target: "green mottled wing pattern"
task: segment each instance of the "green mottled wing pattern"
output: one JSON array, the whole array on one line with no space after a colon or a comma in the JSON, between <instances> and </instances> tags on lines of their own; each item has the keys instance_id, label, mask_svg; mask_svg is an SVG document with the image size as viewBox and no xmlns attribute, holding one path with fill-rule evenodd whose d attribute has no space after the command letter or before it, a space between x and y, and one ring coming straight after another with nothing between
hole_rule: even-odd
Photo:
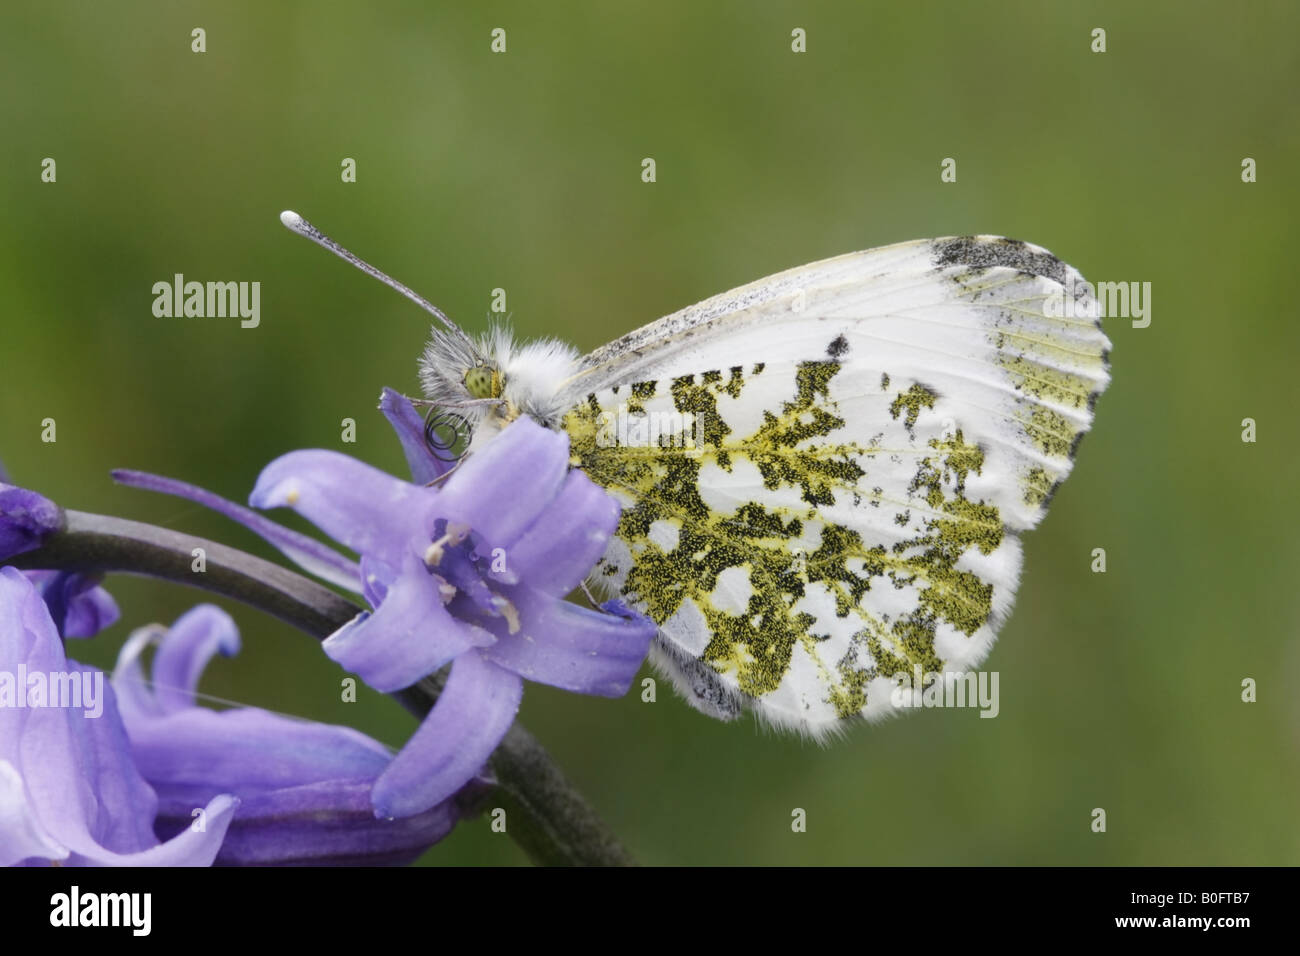
<instances>
[{"instance_id":1,"label":"green mottled wing pattern","mask_svg":"<svg viewBox=\"0 0 1300 956\"><path fill-rule=\"evenodd\" d=\"M692 705L726 719L749 707L774 725L819 735L851 718L887 715L898 675L970 669L984 659L1013 600L1021 563L1019 533L1035 525L1066 474L1108 376L1108 350L1091 295L1075 271L1037 247L991 236L917 242L840 257L773 276L670 316L589 355L569 386L566 419L574 463L621 500L624 509L616 537L592 579L660 624L654 655Z\"/></svg>"}]
</instances>

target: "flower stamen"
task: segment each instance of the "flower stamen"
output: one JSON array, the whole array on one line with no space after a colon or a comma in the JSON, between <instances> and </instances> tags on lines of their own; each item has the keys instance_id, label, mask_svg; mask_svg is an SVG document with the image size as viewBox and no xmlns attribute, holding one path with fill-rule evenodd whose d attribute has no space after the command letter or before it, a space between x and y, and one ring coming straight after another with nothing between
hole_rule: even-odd
<instances>
[{"instance_id":1,"label":"flower stamen","mask_svg":"<svg viewBox=\"0 0 1300 956\"><path fill-rule=\"evenodd\" d=\"M424 552L423 559L427 567L433 568L439 565L445 552L445 548L449 546L454 547L462 543L468 536L471 530L469 526L448 521L446 528L446 533L441 537L430 544Z\"/></svg>"},{"instance_id":2,"label":"flower stamen","mask_svg":"<svg viewBox=\"0 0 1300 956\"><path fill-rule=\"evenodd\" d=\"M511 601L499 595L494 595L494 605L507 622L508 633L513 634L518 633L521 627L518 611Z\"/></svg>"}]
</instances>

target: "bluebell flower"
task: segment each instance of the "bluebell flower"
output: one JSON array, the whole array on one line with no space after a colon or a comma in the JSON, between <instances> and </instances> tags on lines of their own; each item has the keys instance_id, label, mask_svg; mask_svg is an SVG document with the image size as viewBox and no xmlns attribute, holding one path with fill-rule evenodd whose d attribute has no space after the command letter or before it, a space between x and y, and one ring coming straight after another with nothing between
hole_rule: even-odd
<instances>
[{"instance_id":1,"label":"bluebell flower","mask_svg":"<svg viewBox=\"0 0 1300 956\"><path fill-rule=\"evenodd\" d=\"M656 627L644 618L590 610L565 601L566 595L581 583L604 552L619 519L619 504L578 470L570 470L567 437L521 417L463 463L436 488L404 481L331 450L294 452L275 460L263 471L249 500L255 507L289 506L361 556L364 592L372 608L323 642L327 655L380 691L397 691L450 664L446 685L431 712L376 784L372 796L377 813L399 817L421 811L451 796L484 764L516 717L524 678L581 693L615 697L626 693L645 656Z\"/></svg>"},{"instance_id":2,"label":"bluebell flower","mask_svg":"<svg viewBox=\"0 0 1300 956\"><path fill-rule=\"evenodd\" d=\"M613 697L625 695L646 654L656 628L652 622L612 602L595 611L567 602L564 597L584 580L604 552L619 520L619 504L578 470L570 470L567 437L521 417L452 471L428 449L421 418L406 398L385 389L380 406L398 433L415 481L404 481L341 453L319 450L291 452L264 468L249 501L256 508L290 507L360 556L359 565L315 541L305 539L212 494L172 480L133 473L115 473L126 483L196 499L249 526L308 569L328 567L331 579L363 594L371 608L324 641L326 653L377 691L400 691L449 666L445 687L429 715L375 783L371 796L376 816L399 818L422 813L448 800L478 774L515 719L525 679L580 693ZM299 557L312 546L310 565Z\"/></svg>"},{"instance_id":3,"label":"bluebell flower","mask_svg":"<svg viewBox=\"0 0 1300 956\"><path fill-rule=\"evenodd\" d=\"M179 618L158 644L148 679L140 657L157 636L150 628L135 632L122 647L112 681L136 765L159 799L155 829L164 837L192 826L194 812L222 793L235 794L240 802L215 861L218 865L353 864L408 864L450 832L460 816L459 806L451 799L404 820L377 820L369 804L369 790L393 759L388 748L354 729L288 717L249 706L220 711L196 706L196 683L213 654L235 655L240 643L234 620L216 606L200 605Z\"/></svg>"},{"instance_id":4,"label":"bluebell flower","mask_svg":"<svg viewBox=\"0 0 1300 956\"><path fill-rule=\"evenodd\" d=\"M202 831L189 829L162 843L152 831L157 799L132 760L126 732L102 672L68 660L48 609L30 579L11 567L0 568L0 865L62 863L69 865L208 865L214 860L239 801L229 794L215 795L202 807L206 824ZM78 706L53 706L50 675L79 690ZM39 698L29 695L28 678L39 674L45 691Z\"/></svg>"},{"instance_id":5,"label":"bluebell flower","mask_svg":"<svg viewBox=\"0 0 1300 956\"><path fill-rule=\"evenodd\" d=\"M368 797L374 782L392 760L387 748L353 729L285 717L247 706L219 712L196 706L196 685L207 662L215 653L234 655L240 642L232 619L217 607L201 604L160 636L154 628L135 632L123 646L111 683L98 670L66 659L51 613L30 578L12 568L0 568L0 865L62 863L66 865L389 864L410 862L452 830L461 812L453 800L403 820L376 820ZM54 677L86 688L74 705L53 699ZM140 655L156 640L151 679L146 678ZM34 674L42 674L39 698L27 687ZM475 778L469 790L485 785Z\"/></svg>"}]
</instances>

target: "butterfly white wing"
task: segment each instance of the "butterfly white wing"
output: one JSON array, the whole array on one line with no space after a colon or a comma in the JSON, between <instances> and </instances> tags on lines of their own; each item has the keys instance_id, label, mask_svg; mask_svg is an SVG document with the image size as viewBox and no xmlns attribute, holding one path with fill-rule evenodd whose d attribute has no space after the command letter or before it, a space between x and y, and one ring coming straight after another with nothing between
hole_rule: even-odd
<instances>
[{"instance_id":1,"label":"butterfly white wing","mask_svg":"<svg viewBox=\"0 0 1300 956\"><path fill-rule=\"evenodd\" d=\"M888 714L900 676L968 670L984 659L1013 601L1021 560L1018 533L1038 523L1055 488L1068 475L1079 439L1091 425L1093 404L1106 385L1109 347L1090 291L1077 272L1038 247L993 236L920 241L841 256L778 274L675 313L589 354L560 392L575 462L624 502L623 522L594 579L660 623L655 657L695 707L724 719L749 706L776 725L822 735L847 718Z\"/></svg>"}]
</instances>

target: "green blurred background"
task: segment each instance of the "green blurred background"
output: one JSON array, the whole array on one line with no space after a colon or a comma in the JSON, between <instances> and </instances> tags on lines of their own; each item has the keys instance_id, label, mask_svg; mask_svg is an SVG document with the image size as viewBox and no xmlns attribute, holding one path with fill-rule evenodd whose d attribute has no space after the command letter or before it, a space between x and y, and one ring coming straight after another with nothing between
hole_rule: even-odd
<instances>
[{"instance_id":1,"label":"green blurred background","mask_svg":"<svg viewBox=\"0 0 1300 956\"><path fill-rule=\"evenodd\" d=\"M195 506L112 486L107 470L122 465L189 479L242 501L265 462L295 447L335 447L400 473L403 458L374 403L383 384L412 393L427 321L412 305L280 227L277 212L292 207L477 331L486 325L492 288L503 287L520 333L563 337L586 350L680 307L760 276L837 253L926 236L999 232L1045 245L1095 279L1152 282L1153 323L1145 330L1111 319L1114 378L1074 472L1039 530L1029 535L1018 607L985 667L1001 672L1001 716L935 710L854 732L825 749L742 722L723 726L691 711L660 681L658 701L585 699L529 684L521 716L642 861L661 864L1295 864L1300 858L1297 671L1295 378L1299 51L1294 3L766 3L470 4L38 3L9 1L0 17L0 151L5 222L0 231L0 456L16 479L69 506L152 521L274 556L256 538ZM246 644L240 657L210 666L206 693L357 727L398 746L414 725L397 705L366 690L359 704L338 703L340 673L304 635L234 605ZM261 327L244 331L234 319L155 319L151 284L180 272L193 279L261 281ZM202 595L163 582L113 579L125 620L78 655L107 666L130 625L171 620ZM525 856L483 819L465 824L424 858L430 863L519 864ZM340 444L342 418L357 419L358 443ZM942 158L957 159L958 183L940 183ZM489 52L491 28L507 30L507 53ZM1108 573L1089 572L1094 547L1107 549ZM1108 52L1090 53L1092 28L1106 28ZM1106 808L1108 833L1090 832L1092 808ZM358 182L340 182L342 158L357 159ZM641 158L656 158L658 182L641 182ZM1240 702L1244 677L1258 681L1258 703ZM40 182L42 158L56 158L57 183ZM806 29L808 53L791 53L792 28ZM1240 441L1245 416L1258 420L1258 443ZM57 444L39 440L44 417L57 419ZM207 53L190 52L192 28L206 29ZM794 807L808 811L807 833L790 832ZM1246 156L1258 160L1258 183L1240 181Z\"/></svg>"}]
</instances>

